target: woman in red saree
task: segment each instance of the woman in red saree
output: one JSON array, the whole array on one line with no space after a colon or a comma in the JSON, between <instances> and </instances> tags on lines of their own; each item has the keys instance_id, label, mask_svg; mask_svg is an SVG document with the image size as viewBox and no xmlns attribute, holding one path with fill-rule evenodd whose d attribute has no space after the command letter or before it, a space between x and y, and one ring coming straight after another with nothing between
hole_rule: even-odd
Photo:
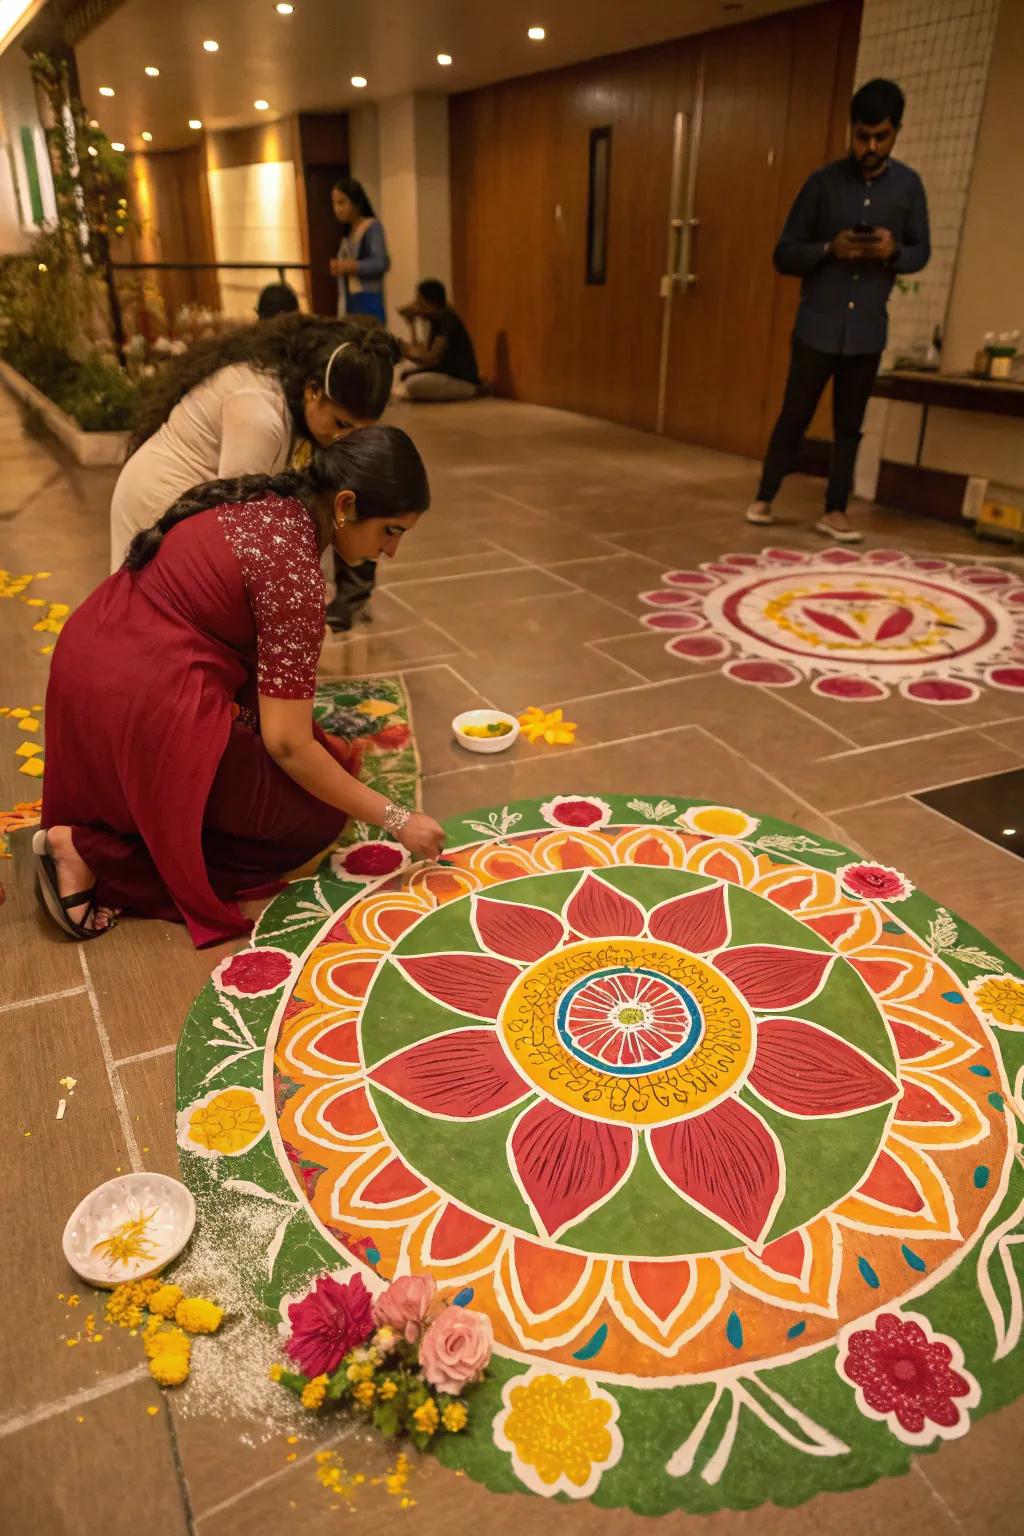
<instances>
[{"instance_id":1,"label":"woman in red saree","mask_svg":"<svg viewBox=\"0 0 1024 1536\"><path fill-rule=\"evenodd\" d=\"M73 613L55 646L46 703L47 763L41 832L33 840L39 891L53 920L77 939L98 937L116 909L185 922L196 946L245 934L251 927L237 902L266 893L336 839L348 816L384 828L415 855L436 859L443 845L442 828L430 818L398 807L360 783L345 767L344 748L313 725L316 667L324 631L324 587L319 557L330 544L349 565L394 553L430 502L426 472L412 441L397 428L374 426L314 452L306 470L213 482L189 492L133 541L126 562Z\"/></svg>"}]
</instances>

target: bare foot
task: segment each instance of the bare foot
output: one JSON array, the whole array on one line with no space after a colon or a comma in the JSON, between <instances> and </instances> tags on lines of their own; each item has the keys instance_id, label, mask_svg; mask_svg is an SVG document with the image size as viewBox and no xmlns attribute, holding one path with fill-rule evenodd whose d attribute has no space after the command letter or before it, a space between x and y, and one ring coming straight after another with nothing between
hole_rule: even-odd
<instances>
[{"instance_id":1,"label":"bare foot","mask_svg":"<svg viewBox=\"0 0 1024 1536\"><path fill-rule=\"evenodd\" d=\"M56 870L59 893L62 897L91 889L95 883L93 872L77 853L73 843L70 827L51 827L47 832L47 846ZM112 909L97 906L93 911L87 926L99 932L106 930L110 925L114 915ZM68 916L74 923L85 923L89 904L83 903L68 910Z\"/></svg>"}]
</instances>

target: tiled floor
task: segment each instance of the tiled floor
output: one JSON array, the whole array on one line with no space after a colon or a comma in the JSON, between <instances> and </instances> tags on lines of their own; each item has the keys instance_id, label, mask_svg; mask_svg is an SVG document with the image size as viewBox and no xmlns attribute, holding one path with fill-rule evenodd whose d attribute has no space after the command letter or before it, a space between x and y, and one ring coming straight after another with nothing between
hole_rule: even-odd
<instances>
[{"instance_id":1,"label":"tiled floor","mask_svg":"<svg viewBox=\"0 0 1024 1536\"><path fill-rule=\"evenodd\" d=\"M372 625L326 648L324 668L335 672L402 671L412 699L427 808L439 816L520 796L567 791L640 791L713 797L820 830L897 867L1012 952L1022 953L1024 884L1018 859L911 798L920 791L1024 765L1024 702L990 693L964 713L893 700L853 707L818 698L737 687L664 652L662 638L638 630L636 594L664 570L765 542L738 519L753 482L749 463L536 408L479 402L394 413L415 435L431 467L435 507L383 578ZM309 1442L290 1463L286 1443L246 1445L244 1422L187 1419L144 1376L137 1342L112 1329L99 1346L66 1347L60 1337L81 1322L56 1301L72 1282L59 1251L63 1221L84 1191L124 1166L173 1170L173 1049L188 1005L220 955L193 952L180 928L128 922L86 950L60 941L35 912L24 856L1 866L2 1018L8 1039L2 1188L8 1249L0 1523L27 1536L213 1533L334 1530L344 1516L314 1480ZM1009 1529L1020 1495L1009 1451L1024 1429L1021 1406L990 1416L966 1440L919 1459L911 1476L796 1508L711 1517L703 1529L733 1533L984 1532ZM50 571L22 596L75 604L106 572L106 506L113 473L76 469L24 434L12 403L0 397L0 564L15 573ZM490 1495L426 1458L413 1479L418 1531L548 1531L555 1515L537 1499ZM488 764L470 761L450 742L451 715L483 699L507 709L560 704L580 726L575 749L527 748ZM0 603L0 703L30 708L44 699L47 636L31 628L42 611L16 597ZM980 548L959 528L878 513L868 519L873 542L977 558ZM639 1518L578 1506L557 1510L559 1533L638 1533L651 1528ZM0 717L0 806L36 797L36 782L17 772L17 723ZM785 498L792 520L771 539L810 548L818 485L794 482ZM403 1518L382 1494L367 1492L360 1511L374 1520ZM376 1470L379 1450L349 1443L349 1469ZM79 1079L65 1119L55 1121L59 1078Z\"/></svg>"}]
</instances>

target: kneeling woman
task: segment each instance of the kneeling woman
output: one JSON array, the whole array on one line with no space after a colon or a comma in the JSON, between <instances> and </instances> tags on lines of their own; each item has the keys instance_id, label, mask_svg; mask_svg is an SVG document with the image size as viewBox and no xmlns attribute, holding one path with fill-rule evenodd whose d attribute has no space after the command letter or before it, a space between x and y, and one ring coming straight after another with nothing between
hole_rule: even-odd
<instances>
[{"instance_id":1,"label":"kneeling woman","mask_svg":"<svg viewBox=\"0 0 1024 1536\"><path fill-rule=\"evenodd\" d=\"M430 818L403 810L362 784L344 767L344 749L312 723L316 667L324 631L324 588L319 558L330 545L349 564L396 554L400 540L430 503L426 470L411 440L399 429L376 426L314 451L305 471L216 481L189 492L132 542L124 567L102 583L68 620L54 651L46 704L47 760L42 826L34 841L38 884L50 916L75 938L94 938L108 926L112 908L185 922L196 946L245 934L251 926L236 903L265 893L332 843L349 817L382 827L416 856L437 858L443 846L442 828Z\"/></svg>"}]
</instances>

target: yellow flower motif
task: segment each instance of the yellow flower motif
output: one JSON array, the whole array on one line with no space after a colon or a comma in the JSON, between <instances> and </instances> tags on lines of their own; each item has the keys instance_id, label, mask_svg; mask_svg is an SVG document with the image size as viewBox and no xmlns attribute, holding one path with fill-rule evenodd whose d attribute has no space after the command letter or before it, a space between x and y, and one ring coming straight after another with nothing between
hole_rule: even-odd
<instances>
[{"instance_id":1,"label":"yellow flower motif","mask_svg":"<svg viewBox=\"0 0 1024 1536\"><path fill-rule=\"evenodd\" d=\"M178 1141L185 1149L206 1157L235 1156L247 1152L266 1131L267 1121L260 1098L255 1090L243 1087L229 1087L215 1091L189 1106L178 1115Z\"/></svg>"},{"instance_id":2,"label":"yellow flower motif","mask_svg":"<svg viewBox=\"0 0 1024 1536\"><path fill-rule=\"evenodd\" d=\"M175 1320L180 1327L193 1334L211 1334L217 1331L223 1319L223 1310L210 1300L200 1297L181 1300L175 1309Z\"/></svg>"},{"instance_id":3,"label":"yellow flower motif","mask_svg":"<svg viewBox=\"0 0 1024 1536\"><path fill-rule=\"evenodd\" d=\"M464 1429L468 1421L468 1410L463 1402L453 1402L446 1406L441 1415L441 1421L445 1430L451 1433L457 1433Z\"/></svg>"},{"instance_id":4,"label":"yellow flower motif","mask_svg":"<svg viewBox=\"0 0 1024 1536\"><path fill-rule=\"evenodd\" d=\"M355 711L371 718L382 718L398 710L398 705L391 701L372 699L367 699L357 705Z\"/></svg>"},{"instance_id":5,"label":"yellow flower motif","mask_svg":"<svg viewBox=\"0 0 1024 1536\"><path fill-rule=\"evenodd\" d=\"M300 1398L301 1407L314 1411L320 1408L324 1400L328 1377L323 1374L312 1379L302 1390Z\"/></svg>"},{"instance_id":6,"label":"yellow flower motif","mask_svg":"<svg viewBox=\"0 0 1024 1536\"><path fill-rule=\"evenodd\" d=\"M396 1395L398 1389L396 1383L392 1380L386 1380L379 1386L379 1396L382 1401L388 1401Z\"/></svg>"},{"instance_id":7,"label":"yellow flower motif","mask_svg":"<svg viewBox=\"0 0 1024 1536\"><path fill-rule=\"evenodd\" d=\"M617 1426L618 1404L604 1389L592 1387L583 1376L558 1376L544 1370L508 1381L503 1391L504 1408L494 1421L494 1443L511 1454L513 1468L520 1480L533 1491L546 1495L563 1492L574 1498L588 1497L596 1490L604 1470L619 1460L622 1450L622 1436Z\"/></svg>"},{"instance_id":8,"label":"yellow flower motif","mask_svg":"<svg viewBox=\"0 0 1024 1536\"><path fill-rule=\"evenodd\" d=\"M432 1435L437 1428L439 1421L439 1415L436 1403L432 1398L429 1398L414 1411L413 1420L416 1427L421 1433Z\"/></svg>"},{"instance_id":9,"label":"yellow flower motif","mask_svg":"<svg viewBox=\"0 0 1024 1536\"><path fill-rule=\"evenodd\" d=\"M518 717L523 734L531 744L543 739L549 745L571 744L575 741L576 723L565 721L561 707L548 713L535 706L531 706Z\"/></svg>"},{"instance_id":10,"label":"yellow flower motif","mask_svg":"<svg viewBox=\"0 0 1024 1536\"><path fill-rule=\"evenodd\" d=\"M1024 979L1004 973L976 978L970 985L970 991L973 1002L988 1023L999 1027L1013 1029L1024 1029Z\"/></svg>"},{"instance_id":11,"label":"yellow flower motif","mask_svg":"<svg viewBox=\"0 0 1024 1536\"><path fill-rule=\"evenodd\" d=\"M371 1380L362 1380L356 1387L353 1394L355 1400L365 1407L371 1406L376 1396L376 1386Z\"/></svg>"},{"instance_id":12,"label":"yellow flower motif","mask_svg":"<svg viewBox=\"0 0 1024 1536\"><path fill-rule=\"evenodd\" d=\"M714 805L692 807L677 818L677 823L689 830L703 835L739 839L752 835L759 825L759 820L733 807Z\"/></svg>"},{"instance_id":13,"label":"yellow flower motif","mask_svg":"<svg viewBox=\"0 0 1024 1536\"><path fill-rule=\"evenodd\" d=\"M171 1318L183 1296L181 1287L171 1284L164 1284L150 1296L147 1304L150 1312L164 1318Z\"/></svg>"}]
</instances>

